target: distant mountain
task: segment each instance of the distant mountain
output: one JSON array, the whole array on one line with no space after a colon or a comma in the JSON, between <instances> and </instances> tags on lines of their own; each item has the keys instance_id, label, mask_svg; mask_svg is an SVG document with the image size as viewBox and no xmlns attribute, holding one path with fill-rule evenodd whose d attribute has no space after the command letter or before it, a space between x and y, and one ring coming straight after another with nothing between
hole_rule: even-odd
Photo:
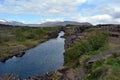
<instances>
[{"instance_id":1,"label":"distant mountain","mask_svg":"<svg viewBox=\"0 0 120 80\"><path fill-rule=\"evenodd\" d=\"M0 24L10 25L15 26L24 26L37 27L51 27L60 26L73 25L85 25L89 26L93 25L87 22L81 22L83 23L72 21L62 21L64 22L60 21L52 22L47 22L40 24L25 24L21 22L14 21L10 21L0 20Z\"/></svg>"},{"instance_id":2,"label":"distant mountain","mask_svg":"<svg viewBox=\"0 0 120 80\"><path fill-rule=\"evenodd\" d=\"M69 21L64 21L62 22L46 22L39 25L42 26L50 26L48 27L56 26L60 26L73 25L89 25L87 26L91 25L93 25L87 22L79 23L81 22Z\"/></svg>"},{"instance_id":3,"label":"distant mountain","mask_svg":"<svg viewBox=\"0 0 120 80\"><path fill-rule=\"evenodd\" d=\"M0 24L10 25L15 26L24 26L27 25L21 22L13 21L12 21L0 20Z\"/></svg>"}]
</instances>

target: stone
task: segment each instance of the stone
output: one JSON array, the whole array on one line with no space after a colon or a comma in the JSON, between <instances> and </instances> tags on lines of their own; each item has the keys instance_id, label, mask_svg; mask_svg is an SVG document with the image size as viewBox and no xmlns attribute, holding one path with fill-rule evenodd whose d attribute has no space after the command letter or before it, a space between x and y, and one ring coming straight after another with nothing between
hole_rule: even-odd
<instances>
[{"instance_id":1,"label":"stone","mask_svg":"<svg viewBox=\"0 0 120 80\"><path fill-rule=\"evenodd\" d=\"M18 76L19 75L9 74L5 74L0 76L0 80L20 80Z\"/></svg>"}]
</instances>

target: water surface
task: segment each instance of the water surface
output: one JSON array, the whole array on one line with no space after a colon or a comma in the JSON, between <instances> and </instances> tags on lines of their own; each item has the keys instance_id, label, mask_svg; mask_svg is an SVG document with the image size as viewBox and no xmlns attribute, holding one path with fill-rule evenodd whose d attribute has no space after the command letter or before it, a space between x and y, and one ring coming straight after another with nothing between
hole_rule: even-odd
<instances>
[{"instance_id":1,"label":"water surface","mask_svg":"<svg viewBox=\"0 0 120 80\"><path fill-rule=\"evenodd\" d=\"M22 57L14 57L8 60L4 63L0 62L0 75L3 74L7 73L11 73L19 75L19 76L21 79L32 76L45 73L46 72L50 71L54 71L56 70L63 65L64 61L64 55L63 57L64 49L64 38L62 38L60 37L64 35L64 32L60 32L58 37L54 39L51 39L37 46L36 47L26 51L26 54Z\"/></svg>"}]
</instances>

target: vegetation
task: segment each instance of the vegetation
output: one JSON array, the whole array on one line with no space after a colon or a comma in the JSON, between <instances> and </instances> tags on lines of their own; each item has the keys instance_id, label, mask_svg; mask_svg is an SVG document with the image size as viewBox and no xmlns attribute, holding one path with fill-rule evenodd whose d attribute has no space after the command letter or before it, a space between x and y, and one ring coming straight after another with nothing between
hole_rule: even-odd
<instances>
[{"instance_id":1,"label":"vegetation","mask_svg":"<svg viewBox=\"0 0 120 80\"><path fill-rule=\"evenodd\" d=\"M83 34L84 34L85 38L81 40L72 46L73 47L68 48L64 54L65 54L65 62L64 66L70 67L74 68L79 73L84 66L87 71L87 72L82 80L119 80L120 78L120 51L115 50L115 52L113 52L112 56L107 56L103 59L100 59L96 61L90 63L86 63L87 61L88 60L93 56L97 54L99 54L99 53L112 48L119 46L120 42L120 38L115 37L111 37L108 33L108 31L105 32L105 31L98 30L97 28L88 28L90 29L86 29Z\"/></svg>"},{"instance_id":2,"label":"vegetation","mask_svg":"<svg viewBox=\"0 0 120 80\"><path fill-rule=\"evenodd\" d=\"M74 65L79 60L80 56L85 55L90 55L88 56L96 54L108 48L107 44L108 46L108 35L106 33L96 32L95 33L95 34L88 36L87 37L85 40L81 41L76 44L71 48L67 50L66 49L65 56L65 65L69 65L73 64Z\"/></svg>"},{"instance_id":3,"label":"vegetation","mask_svg":"<svg viewBox=\"0 0 120 80\"><path fill-rule=\"evenodd\" d=\"M87 64L84 62L94 55L98 54L103 51L114 47L120 44L118 44L120 39L118 38L113 39L113 37L111 41L108 39L111 38L108 34L108 33L101 31L96 28L89 28L89 29L82 27L81 30L85 32L83 32L85 38L84 38L75 44L71 47L67 49L66 50L64 54L65 55L64 58L65 59L64 66L71 67L75 69L76 71L80 72L83 66L85 66L86 69L87 67L87 72L83 80L119 80L120 78L119 76L120 72L120 51L117 51L113 52L112 56L106 57L105 59L101 59L94 62L94 63ZM43 41L55 36L57 35L53 34L57 32L59 28L45 28L47 27L39 28L27 28L23 27L21 28L17 28L11 31L8 31L12 34L5 36L0 36L0 58L3 57L5 57L13 53L12 51L24 50L32 47ZM69 27L69 25L65 28L67 29L66 32L65 37L66 37L75 33L76 33L77 30L74 29L76 29L80 30L79 27ZM53 80L57 80L59 77L60 76L53 75ZM0 33L3 33L5 31L0 31ZM116 42L118 43L115 43ZM15 49L17 50L14 50Z\"/></svg>"},{"instance_id":4,"label":"vegetation","mask_svg":"<svg viewBox=\"0 0 120 80\"><path fill-rule=\"evenodd\" d=\"M17 41L24 41L28 39L37 40L43 38L47 36L47 33L54 31L52 30L56 30L57 29L49 28L49 29L45 27L41 28L19 28L15 30L14 34L16 37Z\"/></svg>"},{"instance_id":5,"label":"vegetation","mask_svg":"<svg viewBox=\"0 0 120 80\"><path fill-rule=\"evenodd\" d=\"M11 29L13 30L8 29L4 30L0 30L0 34L3 34L5 34L1 36L1 35L0 36L0 57L5 57L3 56L5 53L5 56L11 55L10 53L14 54L17 52L15 51L25 50L29 48L33 47L39 43L45 41L49 39L49 38L56 37L59 29L58 27L48 27L36 28L28 27L30 28L26 27L18 27L20 28ZM7 34L8 33L10 34Z\"/></svg>"},{"instance_id":6,"label":"vegetation","mask_svg":"<svg viewBox=\"0 0 120 80\"><path fill-rule=\"evenodd\" d=\"M116 56L112 55L114 56L107 58L106 59L97 61L92 64L87 65L88 72L87 73L85 77L84 76L84 80L119 80L120 78L119 76L120 72L120 57L119 59L120 56Z\"/></svg>"}]
</instances>

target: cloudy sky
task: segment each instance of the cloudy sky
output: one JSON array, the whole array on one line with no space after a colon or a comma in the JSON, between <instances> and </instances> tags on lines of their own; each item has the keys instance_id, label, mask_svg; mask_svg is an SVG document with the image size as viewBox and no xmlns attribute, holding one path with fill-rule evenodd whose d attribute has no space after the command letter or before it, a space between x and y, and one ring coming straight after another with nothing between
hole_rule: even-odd
<instances>
[{"instance_id":1,"label":"cloudy sky","mask_svg":"<svg viewBox=\"0 0 120 80\"><path fill-rule=\"evenodd\" d=\"M0 0L0 20L13 20L22 22L27 23L41 23L47 21L63 21L67 20L71 21L88 22L89 22L93 24L108 23L120 23L120 0Z\"/></svg>"}]
</instances>

